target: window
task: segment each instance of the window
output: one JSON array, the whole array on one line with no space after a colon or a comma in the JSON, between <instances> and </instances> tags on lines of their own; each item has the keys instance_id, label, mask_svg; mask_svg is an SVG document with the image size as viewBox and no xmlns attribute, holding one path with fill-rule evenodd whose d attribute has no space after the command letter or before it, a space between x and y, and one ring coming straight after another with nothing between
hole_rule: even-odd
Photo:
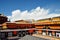
<instances>
[{"instance_id":1,"label":"window","mask_svg":"<svg viewBox=\"0 0 60 40\"><path fill-rule=\"evenodd\" d=\"M12 36L13 33L12 32L8 32L8 37Z\"/></svg>"},{"instance_id":2,"label":"window","mask_svg":"<svg viewBox=\"0 0 60 40\"><path fill-rule=\"evenodd\" d=\"M2 29L2 26L0 26L0 29Z\"/></svg>"},{"instance_id":3,"label":"window","mask_svg":"<svg viewBox=\"0 0 60 40\"><path fill-rule=\"evenodd\" d=\"M6 38L6 34L4 32L0 32L0 38Z\"/></svg>"},{"instance_id":4,"label":"window","mask_svg":"<svg viewBox=\"0 0 60 40\"><path fill-rule=\"evenodd\" d=\"M49 26L45 26L43 29L50 29Z\"/></svg>"}]
</instances>

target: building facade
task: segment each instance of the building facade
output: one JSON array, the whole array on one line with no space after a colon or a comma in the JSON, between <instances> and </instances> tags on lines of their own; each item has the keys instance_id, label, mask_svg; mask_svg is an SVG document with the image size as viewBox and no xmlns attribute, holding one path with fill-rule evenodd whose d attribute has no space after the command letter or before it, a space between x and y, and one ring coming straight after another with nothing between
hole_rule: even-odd
<instances>
[{"instance_id":1,"label":"building facade","mask_svg":"<svg viewBox=\"0 0 60 40\"><path fill-rule=\"evenodd\" d=\"M35 25L32 23L30 23L26 21L16 21L14 22L6 22L2 24L2 29L4 29L0 32L3 33L4 33L7 38L8 36L8 39L11 39L9 37L15 37L15 39L17 35L17 38L24 37L26 35L31 35L35 32L34 27L35 29ZM6 36L6 34L7 34L7 35ZM2 38L1 37L1 39L2 39Z\"/></svg>"},{"instance_id":2,"label":"building facade","mask_svg":"<svg viewBox=\"0 0 60 40\"><path fill-rule=\"evenodd\" d=\"M0 37L1 35L0 39L3 40L1 39L5 40L5 38L8 38L9 40L9 37L15 37L15 39L17 35L17 39L19 37L24 37L26 35L31 35L35 33L36 34L46 35L51 36L60 37L60 17L56 17L44 19L42 19L35 21L33 19L33 22L24 20L20 20L13 22L7 22L7 17L0 14Z\"/></svg>"},{"instance_id":3,"label":"building facade","mask_svg":"<svg viewBox=\"0 0 60 40\"><path fill-rule=\"evenodd\" d=\"M8 21L6 16L5 16L2 14L0 14L0 30L2 28L2 24Z\"/></svg>"},{"instance_id":4,"label":"building facade","mask_svg":"<svg viewBox=\"0 0 60 40\"><path fill-rule=\"evenodd\" d=\"M39 20L35 23L35 28L40 29L36 32L43 35L47 35L51 36L60 37L60 17L54 17L52 18L51 18Z\"/></svg>"}]
</instances>

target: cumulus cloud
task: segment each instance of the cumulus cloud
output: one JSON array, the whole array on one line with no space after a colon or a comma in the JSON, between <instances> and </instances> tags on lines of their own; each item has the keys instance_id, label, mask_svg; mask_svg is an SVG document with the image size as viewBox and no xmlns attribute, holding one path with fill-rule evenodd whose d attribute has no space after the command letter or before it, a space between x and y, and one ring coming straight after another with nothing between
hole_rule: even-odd
<instances>
[{"instance_id":1,"label":"cumulus cloud","mask_svg":"<svg viewBox=\"0 0 60 40\"><path fill-rule=\"evenodd\" d=\"M57 14L53 13L49 14L49 9L46 9L38 7L35 9L33 9L29 11L27 10L23 11L19 10L16 10L12 11L12 16L8 16L9 19L11 19L11 21L22 20L26 20L30 19L31 20L32 19L37 20L47 18L58 16L60 16L60 14Z\"/></svg>"}]
</instances>

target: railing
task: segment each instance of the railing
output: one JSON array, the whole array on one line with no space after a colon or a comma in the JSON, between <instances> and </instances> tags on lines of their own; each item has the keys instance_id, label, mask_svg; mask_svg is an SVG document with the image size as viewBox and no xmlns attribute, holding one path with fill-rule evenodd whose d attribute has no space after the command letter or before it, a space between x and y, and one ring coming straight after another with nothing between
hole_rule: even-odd
<instances>
[{"instance_id":1,"label":"railing","mask_svg":"<svg viewBox=\"0 0 60 40\"><path fill-rule=\"evenodd\" d=\"M28 29L10 29L0 30L0 32L4 32L15 31L20 31L29 30L33 30L31 29L36 30L43 30L54 31L60 32L60 30L56 30L46 29L38 29L34 28L30 28Z\"/></svg>"}]
</instances>

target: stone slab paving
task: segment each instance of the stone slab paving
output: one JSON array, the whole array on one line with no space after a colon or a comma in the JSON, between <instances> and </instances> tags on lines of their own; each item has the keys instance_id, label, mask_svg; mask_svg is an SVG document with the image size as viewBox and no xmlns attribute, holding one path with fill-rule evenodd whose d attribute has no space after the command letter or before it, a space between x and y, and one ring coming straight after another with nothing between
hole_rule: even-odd
<instances>
[{"instance_id":1,"label":"stone slab paving","mask_svg":"<svg viewBox=\"0 0 60 40\"><path fill-rule=\"evenodd\" d=\"M48 40L50 39L41 38L29 35L27 35L22 38L18 40Z\"/></svg>"}]
</instances>

